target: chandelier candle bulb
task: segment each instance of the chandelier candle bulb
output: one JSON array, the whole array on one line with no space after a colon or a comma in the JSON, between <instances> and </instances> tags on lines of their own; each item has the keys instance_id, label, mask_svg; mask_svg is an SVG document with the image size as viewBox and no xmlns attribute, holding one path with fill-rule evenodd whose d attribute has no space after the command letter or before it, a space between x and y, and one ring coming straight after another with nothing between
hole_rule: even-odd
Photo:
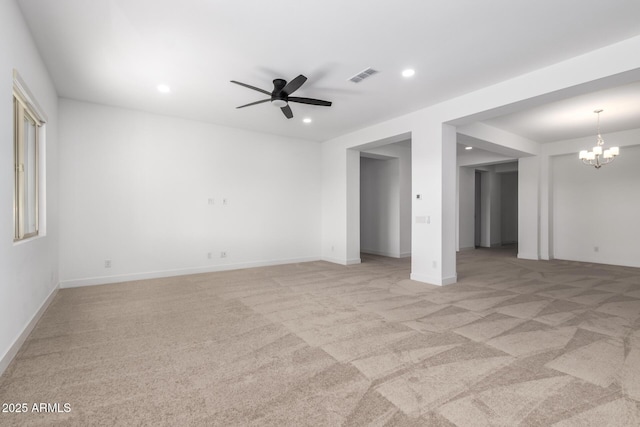
<instances>
[{"instance_id":1,"label":"chandelier candle bulb","mask_svg":"<svg viewBox=\"0 0 640 427\"><path fill-rule=\"evenodd\" d=\"M585 159L587 158L587 154L588 154L587 150L581 150L579 153L579 158L580 160Z\"/></svg>"},{"instance_id":2,"label":"chandelier candle bulb","mask_svg":"<svg viewBox=\"0 0 640 427\"><path fill-rule=\"evenodd\" d=\"M615 156L619 155L619 147L612 147L609 149L612 155Z\"/></svg>"}]
</instances>

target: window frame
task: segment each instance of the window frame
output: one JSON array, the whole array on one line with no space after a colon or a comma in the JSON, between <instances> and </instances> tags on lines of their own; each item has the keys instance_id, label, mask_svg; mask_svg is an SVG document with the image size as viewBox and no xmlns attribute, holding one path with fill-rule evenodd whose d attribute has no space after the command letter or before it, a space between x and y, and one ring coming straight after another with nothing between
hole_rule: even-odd
<instances>
[{"instance_id":1,"label":"window frame","mask_svg":"<svg viewBox=\"0 0 640 427\"><path fill-rule=\"evenodd\" d=\"M43 127L46 121L45 116L15 69L14 72L13 103L13 123L14 137L13 141L14 183L13 209L14 215L14 244L40 235L42 210L40 198L43 185L41 173L42 167L42 155L41 151ZM33 128L33 147L30 141L25 140L26 122ZM31 203L26 203L27 197Z\"/></svg>"}]
</instances>

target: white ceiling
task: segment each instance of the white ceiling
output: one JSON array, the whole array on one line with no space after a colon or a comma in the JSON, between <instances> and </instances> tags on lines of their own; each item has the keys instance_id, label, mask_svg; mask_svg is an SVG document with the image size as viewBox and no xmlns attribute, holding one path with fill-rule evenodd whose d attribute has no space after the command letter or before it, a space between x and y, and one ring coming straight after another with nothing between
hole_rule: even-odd
<instances>
[{"instance_id":1,"label":"white ceiling","mask_svg":"<svg viewBox=\"0 0 640 427\"><path fill-rule=\"evenodd\" d=\"M518 134L534 141L545 143L593 135L597 133L598 117L594 110L603 110L600 114L600 130L603 135L611 132L632 129L640 127L640 81L635 83L623 85L582 95L543 105L539 107L516 113L501 116L497 118L483 121L488 124Z\"/></svg>"},{"instance_id":2,"label":"white ceiling","mask_svg":"<svg viewBox=\"0 0 640 427\"><path fill-rule=\"evenodd\" d=\"M640 0L542 0L526 2L507 0L451 0L445 1L403 0L376 2L265 0L222 1L208 0L17 0L61 97L199 120L275 134L321 141L457 96L640 34ZM495 119L489 123L540 141L549 141L593 133L595 122L594 108L603 108L602 125L613 131L615 120L640 123L640 110L623 120L619 117L634 107L628 96L631 91L638 107L638 83L607 93L619 103L627 103L624 109L587 96ZM279 110L266 103L242 109L234 107L265 98L263 94L229 83L236 80L271 91L273 78L291 79L302 73L310 79L294 95L333 101L331 108L291 104L295 118L287 120ZM358 85L346 80L369 66L381 71ZM171 94L160 94L155 89L160 82L172 86ZM416 69L416 76L405 80L400 74L407 66ZM304 116L314 119L310 125L301 123Z\"/></svg>"}]
</instances>

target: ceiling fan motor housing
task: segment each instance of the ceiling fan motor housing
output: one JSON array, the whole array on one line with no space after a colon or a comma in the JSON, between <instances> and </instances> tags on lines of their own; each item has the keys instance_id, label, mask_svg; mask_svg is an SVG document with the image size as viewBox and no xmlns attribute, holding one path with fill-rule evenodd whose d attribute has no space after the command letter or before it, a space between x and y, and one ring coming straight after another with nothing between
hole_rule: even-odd
<instances>
[{"instance_id":1,"label":"ceiling fan motor housing","mask_svg":"<svg viewBox=\"0 0 640 427\"><path fill-rule=\"evenodd\" d=\"M288 95L283 90L287 83L285 79L274 79L273 81L274 89L271 95L271 104L279 108L286 106L288 102Z\"/></svg>"}]
</instances>

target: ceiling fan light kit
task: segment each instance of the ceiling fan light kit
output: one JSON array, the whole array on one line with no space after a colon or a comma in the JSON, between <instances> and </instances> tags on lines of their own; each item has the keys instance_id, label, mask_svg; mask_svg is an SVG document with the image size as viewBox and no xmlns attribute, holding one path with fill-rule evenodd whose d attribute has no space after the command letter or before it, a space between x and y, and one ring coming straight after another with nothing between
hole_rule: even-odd
<instances>
[{"instance_id":1,"label":"ceiling fan light kit","mask_svg":"<svg viewBox=\"0 0 640 427\"><path fill-rule=\"evenodd\" d=\"M608 149L603 149L604 141L600 132L600 113L604 110L599 109L594 111L598 116L597 133L597 145L593 147L591 151L585 150L581 150L579 153L579 158L585 165L593 166L599 170L602 166L611 162L619 155L619 147L612 147Z\"/></svg>"},{"instance_id":2,"label":"ceiling fan light kit","mask_svg":"<svg viewBox=\"0 0 640 427\"><path fill-rule=\"evenodd\" d=\"M317 99L300 97L291 97L290 95L297 90L306 82L307 78L303 75L299 75L288 83L283 79L273 79L274 90L270 92L247 84L232 80L231 82L271 96L269 98L236 107L238 109L270 101L273 106L280 108L287 119L293 118L293 113L288 102L294 102L311 105L331 107L332 102Z\"/></svg>"}]
</instances>

